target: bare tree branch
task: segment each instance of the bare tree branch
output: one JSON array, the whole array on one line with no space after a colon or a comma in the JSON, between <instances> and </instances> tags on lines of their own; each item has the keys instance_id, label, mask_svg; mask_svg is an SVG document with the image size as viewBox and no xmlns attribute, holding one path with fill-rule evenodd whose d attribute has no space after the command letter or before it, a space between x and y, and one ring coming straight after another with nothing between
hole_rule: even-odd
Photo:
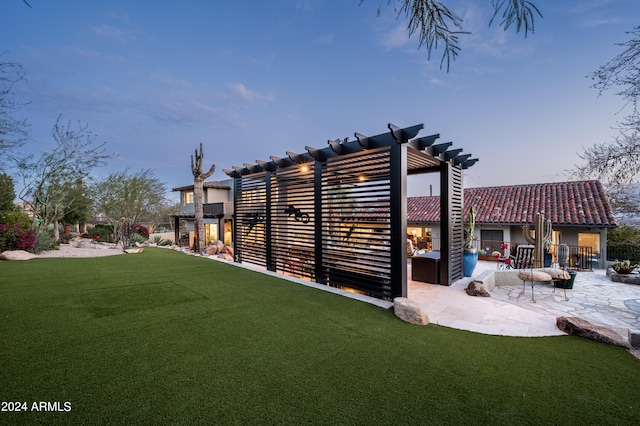
<instances>
[{"instance_id":1,"label":"bare tree branch","mask_svg":"<svg viewBox=\"0 0 640 426\"><path fill-rule=\"evenodd\" d=\"M458 35L463 34L470 34L462 28L463 19L450 10L443 2L434 0L387 0L387 5L392 5L397 14L398 19L403 16L408 19L408 26L409 36L418 33L419 37L419 48L425 46L429 60L432 52L442 45L443 53L440 63L441 69L446 60L447 72L450 68L451 61L455 59L460 49ZM542 17L540 10L531 2L526 0L492 0L492 5L494 9L494 13L489 23L491 25L497 16L501 13L501 21L499 25L506 31L515 23L516 33L524 29L525 39L529 32L534 33L535 15ZM399 7L395 1L401 2ZM378 10L378 16L381 8L379 5ZM366 0L360 0L361 4Z\"/></svg>"},{"instance_id":2,"label":"bare tree branch","mask_svg":"<svg viewBox=\"0 0 640 426\"><path fill-rule=\"evenodd\" d=\"M24 144L28 136L28 125L25 119L20 119L15 117L16 113L27 103L18 100L15 95L14 88L16 84L26 81L24 68L20 64L8 62L0 62L0 151L2 154L1 158L8 158L10 150L14 149Z\"/></svg>"}]
</instances>

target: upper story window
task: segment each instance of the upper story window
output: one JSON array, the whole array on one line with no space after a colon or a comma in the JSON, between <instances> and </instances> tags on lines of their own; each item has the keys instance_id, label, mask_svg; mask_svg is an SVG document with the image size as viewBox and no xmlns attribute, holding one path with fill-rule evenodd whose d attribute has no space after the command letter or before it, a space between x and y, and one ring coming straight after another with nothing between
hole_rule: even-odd
<instances>
[{"instance_id":1,"label":"upper story window","mask_svg":"<svg viewBox=\"0 0 640 426\"><path fill-rule=\"evenodd\" d=\"M183 195L183 204L192 204L194 201L194 193L192 192L184 192Z\"/></svg>"}]
</instances>

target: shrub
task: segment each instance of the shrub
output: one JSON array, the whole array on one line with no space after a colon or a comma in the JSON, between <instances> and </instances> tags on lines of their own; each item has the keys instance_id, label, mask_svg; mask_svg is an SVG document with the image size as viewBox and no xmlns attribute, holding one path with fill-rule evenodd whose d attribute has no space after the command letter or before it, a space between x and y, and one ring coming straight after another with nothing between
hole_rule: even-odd
<instances>
[{"instance_id":1,"label":"shrub","mask_svg":"<svg viewBox=\"0 0 640 426\"><path fill-rule=\"evenodd\" d=\"M147 240L142 235L135 233L130 235L130 243L131 245L135 245L136 243L141 244L145 242Z\"/></svg>"},{"instance_id":2,"label":"shrub","mask_svg":"<svg viewBox=\"0 0 640 426\"><path fill-rule=\"evenodd\" d=\"M35 244L33 251L36 253L39 253L43 251L47 251L54 250L58 249L58 245L53 237L49 233L45 232L41 232L37 234L36 233Z\"/></svg>"},{"instance_id":3,"label":"shrub","mask_svg":"<svg viewBox=\"0 0 640 426\"><path fill-rule=\"evenodd\" d=\"M115 242L113 235L113 227L110 225L105 225L99 224L94 226L94 228L88 232L89 237L97 241L110 242Z\"/></svg>"},{"instance_id":4,"label":"shrub","mask_svg":"<svg viewBox=\"0 0 640 426\"><path fill-rule=\"evenodd\" d=\"M16 225L0 225L0 251L13 250L20 250L33 251L35 246L36 239L35 231L30 228L26 229Z\"/></svg>"},{"instance_id":5,"label":"shrub","mask_svg":"<svg viewBox=\"0 0 640 426\"><path fill-rule=\"evenodd\" d=\"M149 233L148 229L144 226L139 224L133 224L132 229L133 233L141 236L145 238L143 242L147 240L149 237Z\"/></svg>"},{"instance_id":6,"label":"shrub","mask_svg":"<svg viewBox=\"0 0 640 426\"><path fill-rule=\"evenodd\" d=\"M33 221L26 213L19 211L4 211L3 214L3 225L17 225L23 229L27 229L31 227Z\"/></svg>"},{"instance_id":7,"label":"shrub","mask_svg":"<svg viewBox=\"0 0 640 426\"><path fill-rule=\"evenodd\" d=\"M151 240L152 243L159 245L163 245L163 238L159 235L155 235Z\"/></svg>"},{"instance_id":8,"label":"shrub","mask_svg":"<svg viewBox=\"0 0 640 426\"><path fill-rule=\"evenodd\" d=\"M61 234L60 235L59 242L62 243L67 244L71 241L72 237L73 236L69 233L63 233Z\"/></svg>"}]
</instances>

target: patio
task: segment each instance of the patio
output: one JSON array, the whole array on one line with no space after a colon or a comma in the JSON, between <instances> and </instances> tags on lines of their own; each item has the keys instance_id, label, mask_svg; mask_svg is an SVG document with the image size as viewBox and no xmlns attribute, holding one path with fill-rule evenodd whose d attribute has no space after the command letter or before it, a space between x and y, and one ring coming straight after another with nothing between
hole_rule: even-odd
<instances>
[{"instance_id":1,"label":"patio","mask_svg":"<svg viewBox=\"0 0 640 426\"><path fill-rule=\"evenodd\" d=\"M556 317L561 316L575 316L608 328L627 338L629 329L636 333L640 332L640 286L612 282L605 274L604 269L593 272L578 272L573 290L567 290L568 301L565 301L562 290L557 288L554 294L551 284L540 284L535 286L536 304L531 301L531 287L527 285L525 293L521 294L523 286L521 282L511 286L496 286L491 292L491 298L468 296L464 290L470 282L488 270L495 270L496 262L479 261L472 277L465 278L455 281L450 287L409 281L408 297L424 306L432 323L454 328L489 334L515 336L542 336L563 335L564 333L556 328Z\"/></svg>"}]
</instances>

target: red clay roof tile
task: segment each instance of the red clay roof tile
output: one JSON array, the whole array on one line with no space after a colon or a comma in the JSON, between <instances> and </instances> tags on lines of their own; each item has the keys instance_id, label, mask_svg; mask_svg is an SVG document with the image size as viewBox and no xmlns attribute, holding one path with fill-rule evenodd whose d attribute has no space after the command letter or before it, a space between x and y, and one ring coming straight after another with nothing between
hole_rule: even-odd
<instances>
[{"instance_id":1,"label":"red clay roof tile","mask_svg":"<svg viewBox=\"0 0 640 426\"><path fill-rule=\"evenodd\" d=\"M590 181L566 182L474 188L464 189L464 198L465 204L464 215L465 219L472 204L477 208L476 224L500 224L509 225L514 224L533 223L538 212L542 212L554 225L612 227L617 226L611 207L600 181ZM438 196L431 197L409 197L407 203L408 223L437 223L440 217Z\"/></svg>"}]
</instances>

